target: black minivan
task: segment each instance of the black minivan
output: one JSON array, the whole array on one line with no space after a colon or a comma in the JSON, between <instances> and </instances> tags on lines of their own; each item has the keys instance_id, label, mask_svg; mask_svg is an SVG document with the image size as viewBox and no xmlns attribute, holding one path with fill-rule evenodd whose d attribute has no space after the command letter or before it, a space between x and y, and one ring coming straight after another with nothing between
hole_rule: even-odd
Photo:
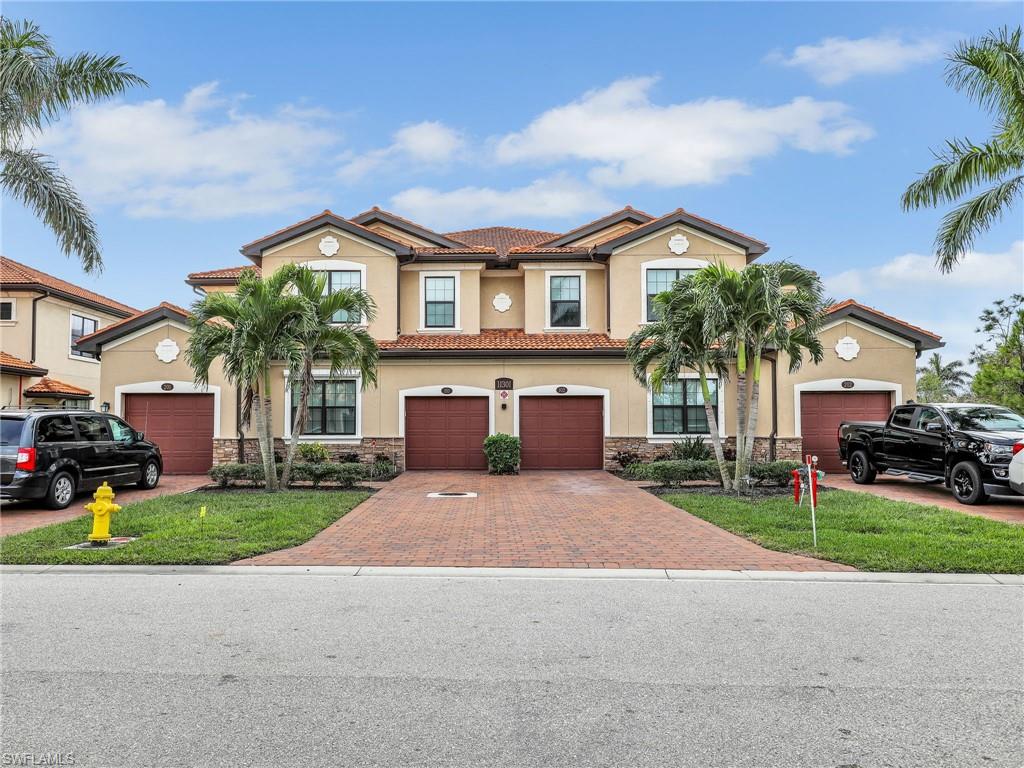
<instances>
[{"instance_id":1,"label":"black minivan","mask_svg":"<svg viewBox=\"0 0 1024 768\"><path fill-rule=\"evenodd\" d=\"M41 409L9 410L0 410L0 500L43 499L50 509L63 509L70 505L77 493L93 491L105 481L112 486L135 484L146 490L158 484L163 465L159 448L121 419L104 413L86 410Z\"/></svg>"}]
</instances>

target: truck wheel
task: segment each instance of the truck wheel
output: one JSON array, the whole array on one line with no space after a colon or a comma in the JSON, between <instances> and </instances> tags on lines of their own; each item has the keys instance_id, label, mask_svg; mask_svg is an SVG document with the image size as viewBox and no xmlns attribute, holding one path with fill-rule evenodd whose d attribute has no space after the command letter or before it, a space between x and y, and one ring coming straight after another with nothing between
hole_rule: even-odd
<instances>
[{"instance_id":1,"label":"truck wheel","mask_svg":"<svg viewBox=\"0 0 1024 768\"><path fill-rule=\"evenodd\" d=\"M864 450L857 450L851 456L849 460L849 469L851 477L856 484L870 484L875 481L877 473L875 469L871 466L869 458L867 454Z\"/></svg>"},{"instance_id":2,"label":"truck wheel","mask_svg":"<svg viewBox=\"0 0 1024 768\"><path fill-rule=\"evenodd\" d=\"M74 477L69 472L58 472L50 483L45 499L46 506L51 509L58 510L67 508L72 502L75 496L76 485Z\"/></svg>"},{"instance_id":3,"label":"truck wheel","mask_svg":"<svg viewBox=\"0 0 1024 768\"><path fill-rule=\"evenodd\" d=\"M954 466L950 478L950 486L954 496L961 504L974 505L983 503L987 500L988 496L985 490L980 470L976 463L969 461L963 461Z\"/></svg>"}]
</instances>

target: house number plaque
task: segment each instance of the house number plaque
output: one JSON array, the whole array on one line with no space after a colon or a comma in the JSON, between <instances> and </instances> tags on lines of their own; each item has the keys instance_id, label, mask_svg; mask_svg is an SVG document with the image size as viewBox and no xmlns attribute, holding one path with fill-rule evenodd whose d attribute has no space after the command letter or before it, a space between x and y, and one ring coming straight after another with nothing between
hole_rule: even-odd
<instances>
[{"instance_id":1,"label":"house number plaque","mask_svg":"<svg viewBox=\"0 0 1024 768\"><path fill-rule=\"evenodd\" d=\"M496 378L494 386L495 390L510 390L514 389L514 383L512 378L504 377Z\"/></svg>"}]
</instances>

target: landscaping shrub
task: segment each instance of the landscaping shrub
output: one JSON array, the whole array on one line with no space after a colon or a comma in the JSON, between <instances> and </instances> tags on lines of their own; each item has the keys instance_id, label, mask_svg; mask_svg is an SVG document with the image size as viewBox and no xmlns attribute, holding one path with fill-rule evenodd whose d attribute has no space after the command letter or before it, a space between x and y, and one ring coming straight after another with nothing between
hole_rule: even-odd
<instances>
[{"instance_id":1,"label":"landscaping shrub","mask_svg":"<svg viewBox=\"0 0 1024 768\"><path fill-rule=\"evenodd\" d=\"M766 463L752 464L749 469L750 478L758 485L775 485L780 486L792 484L792 471L800 467L801 463L794 461L780 460Z\"/></svg>"},{"instance_id":2,"label":"landscaping shrub","mask_svg":"<svg viewBox=\"0 0 1024 768\"><path fill-rule=\"evenodd\" d=\"M488 461L490 473L500 475L516 473L521 458L521 443L519 438L505 434L496 434L486 437L483 443L483 449Z\"/></svg>"},{"instance_id":3,"label":"landscaping shrub","mask_svg":"<svg viewBox=\"0 0 1024 768\"><path fill-rule=\"evenodd\" d=\"M361 463L361 456L355 452L348 452L338 456L338 462L344 464Z\"/></svg>"},{"instance_id":4,"label":"landscaping shrub","mask_svg":"<svg viewBox=\"0 0 1024 768\"><path fill-rule=\"evenodd\" d=\"M311 463L320 463L327 462L330 457L328 449L321 443L315 442L313 443L300 443L298 447L298 454L302 462Z\"/></svg>"},{"instance_id":5,"label":"landscaping shrub","mask_svg":"<svg viewBox=\"0 0 1024 768\"><path fill-rule=\"evenodd\" d=\"M389 455L384 453L379 453L374 456L373 464L369 465L369 476L373 478L386 478L391 477L397 474L395 463Z\"/></svg>"},{"instance_id":6,"label":"landscaping shrub","mask_svg":"<svg viewBox=\"0 0 1024 768\"><path fill-rule=\"evenodd\" d=\"M702 461L711 459L713 454L710 446L700 437L689 437L672 443L671 451L671 460L691 460Z\"/></svg>"},{"instance_id":7,"label":"landscaping shrub","mask_svg":"<svg viewBox=\"0 0 1024 768\"><path fill-rule=\"evenodd\" d=\"M367 469L362 464L352 463L303 462L294 464L292 470L292 482L306 481L312 483L315 489L325 482L345 488L350 488L367 475ZM222 487L226 487L244 482L255 486L264 483L264 473L262 464L245 464L229 463L213 466L209 472L210 477ZM279 474L283 471L283 467L278 467Z\"/></svg>"},{"instance_id":8,"label":"landscaping shrub","mask_svg":"<svg viewBox=\"0 0 1024 768\"><path fill-rule=\"evenodd\" d=\"M684 482L717 480L721 477L716 460L670 460L653 462L649 464L636 464L629 467L626 474L633 479L639 479L655 481L663 485L671 485Z\"/></svg>"},{"instance_id":9,"label":"landscaping shrub","mask_svg":"<svg viewBox=\"0 0 1024 768\"><path fill-rule=\"evenodd\" d=\"M640 463L642 461L642 457L638 452L627 450L620 450L613 455L613 459L625 470L631 465Z\"/></svg>"}]
</instances>

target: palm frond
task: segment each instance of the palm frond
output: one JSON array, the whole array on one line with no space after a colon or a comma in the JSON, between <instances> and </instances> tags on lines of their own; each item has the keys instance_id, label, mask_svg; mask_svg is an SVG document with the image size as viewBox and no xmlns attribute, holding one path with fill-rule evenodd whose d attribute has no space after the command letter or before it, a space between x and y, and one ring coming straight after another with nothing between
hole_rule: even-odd
<instances>
[{"instance_id":1,"label":"palm frond","mask_svg":"<svg viewBox=\"0 0 1024 768\"><path fill-rule=\"evenodd\" d=\"M956 207L943 218L935 240L936 258L937 265L942 272L950 272L964 254L972 247L976 237L986 231L1004 215L1011 204L1019 198L1024 190L1024 173L997 185Z\"/></svg>"},{"instance_id":2,"label":"palm frond","mask_svg":"<svg viewBox=\"0 0 1024 768\"><path fill-rule=\"evenodd\" d=\"M908 187L900 200L904 210L917 209L955 201L980 184L1001 180L1006 174L1024 167L1024 151L1008 147L1005 141L993 140L977 146L965 138L947 142L947 151L936 156L939 162Z\"/></svg>"}]
</instances>

